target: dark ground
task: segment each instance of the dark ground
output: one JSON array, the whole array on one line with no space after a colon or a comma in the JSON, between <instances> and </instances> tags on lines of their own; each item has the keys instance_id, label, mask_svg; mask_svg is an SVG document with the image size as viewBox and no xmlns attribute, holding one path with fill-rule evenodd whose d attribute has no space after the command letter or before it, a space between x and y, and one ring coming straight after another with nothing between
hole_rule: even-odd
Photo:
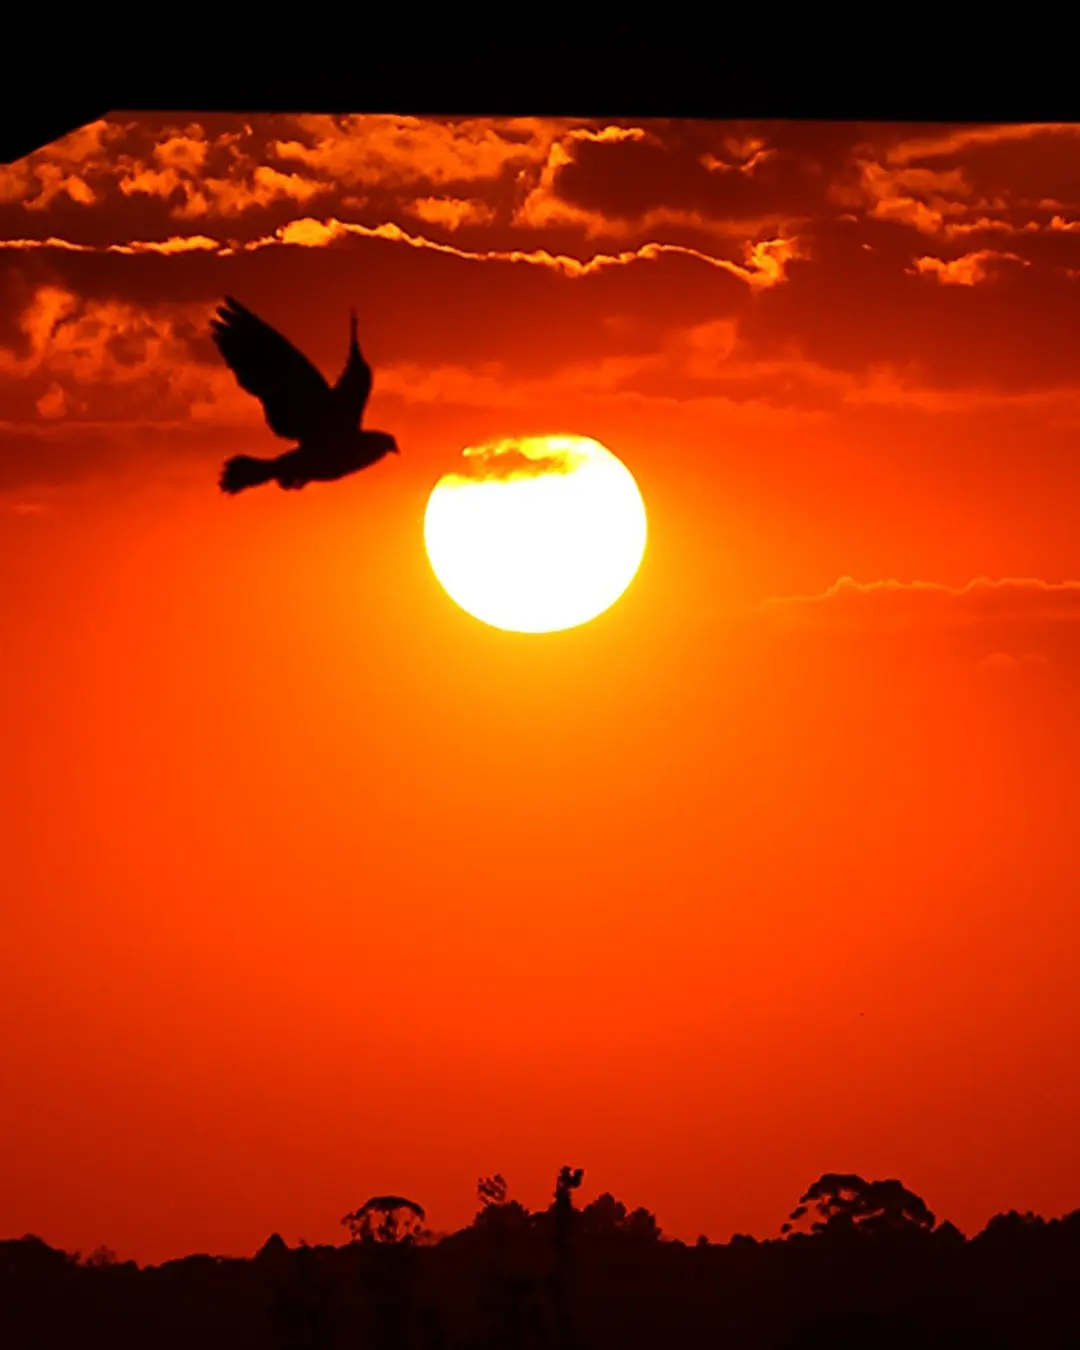
<instances>
[{"instance_id":1,"label":"dark ground","mask_svg":"<svg viewBox=\"0 0 1080 1350\"><path fill-rule=\"evenodd\" d=\"M0 1243L0 1345L6 1350L106 1350L245 1350L257 1347L414 1347L418 1350L511 1350L522 1347L586 1350L690 1350L710 1346L739 1350L847 1349L1080 1350L1080 1211L1050 1221L1015 1213L996 1216L982 1233L968 1240L899 1183L826 1175L802 1198L787 1236L762 1242L737 1236L725 1245L666 1241L646 1209L630 1214L609 1195L576 1210L572 1195L581 1175L564 1168L551 1207L534 1215L507 1197L500 1178L481 1185L481 1208L472 1226L436 1241L423 1228L419 1208L399 1198L370 1202L350 1218L353 1240L339 1246L289 1248L275 1234L251 1260L197 1255L142 1269L102 1251L84 1260L51 1248L34 1236Z\"/></svg>"}]
</instances>

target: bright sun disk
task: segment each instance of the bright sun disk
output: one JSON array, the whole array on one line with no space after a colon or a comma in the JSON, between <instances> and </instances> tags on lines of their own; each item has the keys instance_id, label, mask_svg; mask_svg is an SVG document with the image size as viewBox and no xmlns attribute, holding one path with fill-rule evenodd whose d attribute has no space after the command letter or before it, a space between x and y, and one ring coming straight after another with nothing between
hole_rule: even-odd
<instances>
[{"instance_id":1,"label":"bright sun disk","mask_svg":"<svg viewBox=\"0 0 1080 1350\"><path fill-rule=\"evenodd\" d=\"M430 494L424 521L425 547L435 575L452 600L476 618L500 629L528 633L556 632L583 624L610 608L628 588L644 556L647 532L644 502L633 476L617 457L594 439L562 435L498 441L463 450L464 466L440 479Z\"/></svg>"}]
</instances>

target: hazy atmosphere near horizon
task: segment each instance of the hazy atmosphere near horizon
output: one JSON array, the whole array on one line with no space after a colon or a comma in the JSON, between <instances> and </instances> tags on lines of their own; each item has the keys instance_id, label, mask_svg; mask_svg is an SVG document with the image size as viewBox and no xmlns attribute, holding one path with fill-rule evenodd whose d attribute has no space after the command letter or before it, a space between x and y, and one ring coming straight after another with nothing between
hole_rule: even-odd
<instances>
[{"instance_id":1,"label":"hazy atmosphere near horizon","mask_svg":"<svg viewBox=\"0 0 1080 1350\"><path fill-rule=\"evenodd\" d=\"M476 1177L500 1171L525 1205L545 1205L561 1164L585 1167L584 1201L608 1190L679 1238L775 1235L806 1185L826 1170L899 1178L968 1234L1007 1208L1057 1214L1080 1206L1078 1043L1080 650L1080 124L983 127L198 115L110 116L0 171L0 746L0 1153L0 1233L155 1262L193 1251L249 1255L275 1230L288 1241L342 1241L339 1217L373 1194L413 1196L444 1233L472 1218ZM469 445L543 433L595 438L631 470L648 513L648 541L638 575L600 617L563 632L518 634L485 625L451 601L425 554L424 513L433 488ZM208 322L228 294L288 335L332 380L346 358L351 306L375 384L365 424L394 432L401 453L341 482L222 495L222 461L284 450L212 345Z\"/></svg>"}]
</instances>

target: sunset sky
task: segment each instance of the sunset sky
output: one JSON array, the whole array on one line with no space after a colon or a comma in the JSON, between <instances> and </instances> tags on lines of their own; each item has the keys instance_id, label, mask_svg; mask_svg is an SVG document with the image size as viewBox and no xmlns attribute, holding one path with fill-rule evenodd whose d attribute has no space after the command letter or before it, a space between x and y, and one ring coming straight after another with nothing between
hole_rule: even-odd
<instances>
[{"instance_id":1,"label":"sunset sky","mask_svg":"<svg viewBox=\"0 0 1080 1350\"><path fill-rule=\"evenodd\" d=\"M970 1235L1009 1207L1055 1215L1078 1207L1080 788L1080 127L491 121L157 115L108 117L0 172L0 745L0 1233L155 1262L192 1251L249 1255L276 1229L288 1241L344 1241L339 1218L374 1193L413 1197L441 1232L471 1219L477 1176L499 1171L530 1208L547 1204L561 1164L585 1167L584 1202L603 1190L652 1210L669 1236L773 1236L810 1181L829 1170L899 1178ZM598 620L564 634L511 635L476 622L442 591L423 552L427 495L469 444L547 431L595 437L631 468L647 506L650 536L642 570L621 600ZM286 332L333 379L346 358L350 304L376 378L366 425L394 432L402 453L344 482L223 497L216 484L223 458L282 450L209 341L208 318L228 293Z\"/></svg>"}]
</instances>

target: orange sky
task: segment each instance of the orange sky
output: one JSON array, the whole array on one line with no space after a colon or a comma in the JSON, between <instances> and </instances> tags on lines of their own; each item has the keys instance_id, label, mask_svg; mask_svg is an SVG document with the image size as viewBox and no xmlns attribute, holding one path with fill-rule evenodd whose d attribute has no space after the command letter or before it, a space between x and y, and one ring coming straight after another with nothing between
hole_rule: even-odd
<instances>
[{"instance_id":1,"label":"orange sky","mask_svg":"<svg viewBox=\"0 0 1080 1350\"><path fill-rule=\"evenodd\" d=\"M501 1171L524 1204L544 1205L562 1163L585 1167L584 1201L603 1189L651 1209L672 1236L774 1235L806 1185L826 1169L900 1178L968 1233L1010 1206L1054 1215L1080 1205L1080 1092L1075 1079L1080 698L1080 126L926 127L156 116L100 122L0 173L0 586L3 593L0 1021L0 1232L154 1261L193 1250L249 1254L268 1236L342 1241L338 1217L375 1192L413 1196L441 1231L469 1220L477 1175ZM546 430L597 437L633 470L649 508L650 544L641 573L615 608L585 628L542 638L501 633L468 618L441 591L424 558L421 521L429 490L467 443ZM224 498L215 485L224 456L280 449L209 343L207 319L227 291L283 329L333 377L344 360L351 302L376 376L368 424L395 432L402 456L342 483Z\"/></svg>"}]
</instances>

